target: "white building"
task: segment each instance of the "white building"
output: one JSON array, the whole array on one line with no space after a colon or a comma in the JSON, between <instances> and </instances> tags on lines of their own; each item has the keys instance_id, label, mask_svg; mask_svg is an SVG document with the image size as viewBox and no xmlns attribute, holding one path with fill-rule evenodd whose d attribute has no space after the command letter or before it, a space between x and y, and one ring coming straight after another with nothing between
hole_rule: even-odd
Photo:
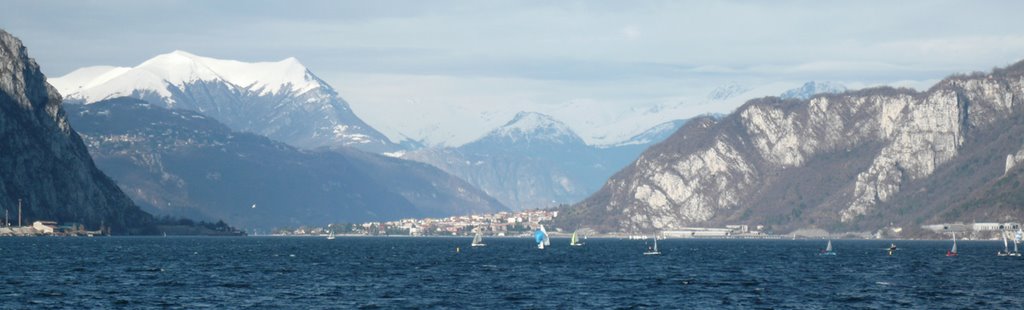
<instances>
[{"instance_id":1,"label":"white building","mask_svg":"<svg viewBox=\"0 0 1024 310\"><path fill-rule=\"evenodd\" d=\"M44 234L54 234L57 227L57 223L53 221L35 221L32 226L32 228Z\"/></svg>"}]
</instances>

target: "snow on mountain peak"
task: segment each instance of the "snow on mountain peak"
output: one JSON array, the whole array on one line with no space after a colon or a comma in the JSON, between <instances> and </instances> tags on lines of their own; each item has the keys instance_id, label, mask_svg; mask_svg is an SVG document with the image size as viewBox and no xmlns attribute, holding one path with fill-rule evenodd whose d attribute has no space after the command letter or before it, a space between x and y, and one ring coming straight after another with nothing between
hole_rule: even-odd
<instances>
[{"instance_id":1,"label":"snow on mountain peak","mask_svg":"<svg viewBox=\"0 0 1024 310\"><path fill-rule=\"evenodd\" d=\"M684 119L674 120L659 124L641 133L636 135L625 141L613 144L598 146L604 148L618 147L632 145L648 145L662 141L675 132L688 121Z\"/></svg>"},{"instance_id":2,"label":"snow on mountain peak","mask_svg":"<svg viewBox=\"0 0 1024 310\"><path fill-rule=\"evenodd\" d=\"M134 67L116 67L102 66L82 68L60 77L49 79L62 95L83 100L87 102L93 102L113 97L130 95L137 91L152 91L163 97L170 97L169 87L179 88L187 84L199 81L216 82L226 82L236 87L262 95L279 93L286 90L298 95L320 87L331 89L294 57L275 62L255 62L251 63L232 60L224 60L200 56L184 51L176 50L171 52L155 56Z\"/></svg>"},{"instance_id":3,"label":"snow on mountain peak","mask_svg":"<svg viewBox=\"0 0 1024 310\"><path fill-rule=\"evenodd\" d=\"M708 95L708 100L715 100L720 101L728 99L733 98L746 92L752 89L751 88L740 84L736 82L731 82L725 85L720 86L711 91Z\"/></svg>"},{"instance_id":4,"label":"snow on mountain peak","mask_svg":"<svg viewBox=\"0 0 1024 310\"><path fill-rule=\"evenodd\" d=\"M518 112L513 119L504 125L490 132L486 137L497 137L510 140L513 142L538 140L561 143L572 142L583 143L581 139L565 124L547 115L535 112Z\"/></svg>"},{"instance_id":5,"label":"snow on mountain peak","mask_svg":"<svg viewBox=\"0 0 1024 310\"><path fill-rule=\"evenodd\" d=\"M61 94L65 96L69 94L78 92L83 89L91 88L122 74L131 69L130 67L98 66L90 66L77 69L61 77L48 79L48 82L52 84L57 90Z\"/></svg>"},{"instance_id":6,"label":"snow on mountain peak","mask_svg":"<svg viewBox=\"0 0 1024 310\"><path fill-rule=\"evenodd\" d=\"M822 82L810 81L803 84L801 87L788 90L781 94L780 97L784 99L798 99L805 100L817 94L828 93L832 94L845 92L847 89L844 85L833 82Z\"/></svg>"}]
</instances>

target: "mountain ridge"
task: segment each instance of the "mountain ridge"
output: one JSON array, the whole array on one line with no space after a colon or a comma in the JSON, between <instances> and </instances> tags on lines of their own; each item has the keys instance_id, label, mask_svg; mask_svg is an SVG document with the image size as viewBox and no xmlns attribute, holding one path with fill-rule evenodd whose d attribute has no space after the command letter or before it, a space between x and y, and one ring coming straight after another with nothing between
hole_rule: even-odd
<instances>
[{"instance_id":1,"label":"mountain ridge","mask_svg":"<svg viewBox=\"0 0 1024 310\"><path fill-rule=\"evenodd\" d=\"M395 151L401 148L355 115L349 106L332 87L315 75L295 58L288 58L280 61L250 63L204 57L181 51L175 51L155 56L134 67L114 67L104 66L83 68L50 80L60 88L69 103L89 104L105 99L127 96L168 107L197 111L217 119L237 131L257 133L299 147L312 149L321 147L350 146L373 152Z\"/></svg>"},{"instance_id":2,"label":"mountain ridge","mask_svg":"<svg viewBox=\"0 0 1024 310\"><path fill-rule=\"evenodd\" d=\"M97 164L116 179L119 185L143 206L156 214L206 219L229 218L240 227L284 227L292 225L327 224L337 220L353 222L391 220L409 217L443 216L498 212L506 209L502 205L470 185L429 166L346 148L331 150L304 150L254 134L235 132L215 119L193 111L180 109L171 110L130 97L122 97L90 104L69 106L70 120L81 131Z\"/></svg>"},{"instance_id":3,"label":"mountain ridge","mask_svg":"<svg viewBox=\"0 0 1024 310\"><path fill-rule=\"evenodd\" d=\"M460 177L491 195L512 209L544 208L573 203L599 188L601 181L632 160L648 145L663 137L685 121L675 121L658 125L662 131L648 131L647 140L624 145L604 146L588 145L565 124L550 116L535 112L520 112L504 125L492 130L486 135L459 147L449 148L429 148L406 152L402 157L431 164L449 173Z\"/></svg>"},{"instance_id":4,"label":"mountain ridge","mask_svg":"<svg viewBox=\"0 0 1024 310\"><path fill-rule=\"evenodd\" d=\"M927 178L961 153L963 145L977 132L1020 110L1021 62L989 73L951 76L924 92L887 87L871 88L835 94L821 94L805 100L770 97L751 100L721 120L703 119L692 121L665 141L649 149L636 161L608 180L599 192L560 214L561 226L594 225L607 230L638 231L732 224L763 224L779 231L808 227L828 227L848 229L876 229L882 226L874 213L895 208L889 203L902 194L900 188ZM884 224L911 225L917 220L895 216ZM930 210L942 209L927 205Z\"/></svg>"}]
</instances>

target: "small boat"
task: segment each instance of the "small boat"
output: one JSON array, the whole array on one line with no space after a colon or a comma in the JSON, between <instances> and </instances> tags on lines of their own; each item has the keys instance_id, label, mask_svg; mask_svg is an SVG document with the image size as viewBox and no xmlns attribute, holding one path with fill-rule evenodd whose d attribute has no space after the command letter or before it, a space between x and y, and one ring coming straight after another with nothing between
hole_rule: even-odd
<instances>
[{"instance_id":1,"label":"small boat","mask_svg":"<svg viewBox=\"0 0 1024 310\"><path fill-rule=\"evenodd\" d=\"M836 253L833 249L831 240L829 240L827 244L826 248L819 253L820 256L834 256L837 254Z\"/></svg>"},{"instance_id":2,"label":"small boat","mask_svg":"<svg viewBox=\"0 0 1024 310\"><path fill-rule=\"evenodd\" d=\"M951 250L948 250L946 254L947 257L954 257L958 256L957 245L955 235L955 233L956 232L952 233L953 237L953 244Z\"/></svg>"},{"instance_id":3,"label":"small boat","mask_svg":"<svg viewBox=\"0 0 1024 310\"><path fill-rule=\"evenodd\" d=\"M888 255L891 256L892 256L897 249L897 248L894 243L891 243L890 247L888 249Z\"/></svg>"},{"instance_id":4,"label":"small boat","mask_svg":"<svg viewBox=\"0 0 1024 310\"><path fill-rule=\"evenodd\" d=\"M657 241L658 239L656 235L655 235L653 239L654 239L653 246L648 248L648 251L644 252L643 255L661 255L661 253L658 248Z\"/></svg>"},{"instance_id":5,"label":"small boat","mask_svg":"<svg viewBox=\"0 0 1024 310\"><path fill-rule=\"evenodd\" d=\"M472 247L481 247L486 246L482 239L482 233L477 232L474 237L471 244Z\"/></svg>"},{"instance_id":6,"label":"small boat","mask_svg":"<svg viewBox=\"0 0 1024 310\"><path fill-rule=\"evenodd\" d=\"M1008 233L1004 232L1003 233L1004 249L1003 251L997 252L997 256L1006 256L1017 257L1021 256L1021 254L1018 250L1017 240L1014 241L1014 250L1013 252L1009 251L1008 244L1009 244L1008 239L1006 235Z\"/></svg>"},{"instance_id":7,"label":"small boat","mask_svg":"<svg viewBox=\"0 0 1024 310\"><path fill-rule=\"evenodd\" d=\"M332 226L329 225L329 230L330 230L329 234L326 239L329 240L333 240L336 238L335 233Z\"/></svg>"},{"instance_id":8,"label":"small boat","mask_svg":"<svg viewBox=\"0 0 1024 310\"><path fill-rule=\"evenodd\" d=\"M571 238L570 245L571 246L579 247L584 245L584 243L579 241L578 236L576 231L575 230Z\"/></svg>"},{"instance_id":9,"label":"small boat","mask_svg":"<svg viewBox=\"0 0 1024 310\"><path fill-rule=\"evenodd\" d=\"M550 245L550 240L545 228L542 224L538 229L536 229L534 234L538 249L544 249L545 247Z\"/></svg>"}]
</instances>

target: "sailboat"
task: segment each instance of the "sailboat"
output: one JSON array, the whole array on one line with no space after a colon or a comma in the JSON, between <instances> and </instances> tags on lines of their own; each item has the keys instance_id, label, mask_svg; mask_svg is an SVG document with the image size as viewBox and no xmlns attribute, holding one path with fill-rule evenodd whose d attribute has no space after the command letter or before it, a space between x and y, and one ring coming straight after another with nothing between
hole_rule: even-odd
<instances>
[{"instance_id":1,"label":"sailboat","mask_svg":"<svg viewBox=\"0 0 1024 310\"><path fill-rule=\"evenodd\" d=\"M647 251L642 254L644 255L661 255L661 253L658 248L657 241L658 239L656 234L653 239L654 239L653 247L650 247Z\"/></svg>"},{"instance_id":2,"label":"sailboat","mask_svg":"<svg viewBox=\"0 0 1024 310\"><path fill-rule=\"evenodd\" d=\"M329 226L329 230L330 230L329 234L327 238L327 240L333 240L336 238L334 229L333 228L330 224Z\"/></svg>"},{"instance_id":3,"label":"sailboat","mask_svg":"<svg viewBox=\"0 0 1024 310\"><path fill-rule=\"evenodd\" d=\"M890 243L889 244L889 249L886 249L886 252L888 252L890 257L894 255L892 254L896 254L896 242L892 242Z\"/></svg>"},{"instance_id":4,"label":"sailboat","mask_svg":"<svg viewBox=\"0 0 1024 310\"><path fill-rule=\"evenodd\" d=\"M542 224L537 230L536 229L534 234L538 249L544 249L545 247L550 245L550 240L545 228Z\"/></svg>"},{"instance_id":5,"label":"sailboat","mask_svg":"<svg viewBox=\"0 0 1024 310\"><path fill-rule=\"evenodd\" d=\"M831 239L827 242L827 247L818 254L821 256L835 256L836 254L833 249Z\"/></svg>"},{"instance_id":6,"label":"sailboat","mask_svg":"<svg viewBox=\"0 0 1024 310\"><path fill-rule=\"evenodd\" d=\"M953 245L951 249L952 250L947 251L946 256L949 257L954 257L958 256L957 245L955 235L955 231L953 234L952 232L953 238Z\"/></svg>"},{"instance_id":7,"label":"sailboat","mask_svg":"<svg viewBox=\"0 0 1024 310\"><path fill-rule=\"evenodd\" d=\"M571 238L570 245L571 246L575 246L577 247L582 246L585 244L584 243L579 241L578 236L576 231L575 230Z\"/></svg>"},{"instance_id":8,"label":"sailboat","mask_svg":"<svg viewBox=\"0 0 1024 310\"><path fill-rule=\"evenodd\" d=\"M997 252L997 256L1013 256L1017 257L1021 256L1021 254L1018 250L1018 242L1016 238L1014 241L1014 251L1010 253L1008 246L1009 243L1006 232L1003 232L1004 250L999 252Z\"/></svg>"},{"instance_id":9,"label":"sailboat","mask_svg":"<svg viewBox=\"0 0 1024 310\"><path fill-rule=\"evenodd\" d=\"M477 232L474 237L471 244L472 247L481 247L486 246L482 239L482 233L478 232Z\"/></svg>"}]
</instances>

